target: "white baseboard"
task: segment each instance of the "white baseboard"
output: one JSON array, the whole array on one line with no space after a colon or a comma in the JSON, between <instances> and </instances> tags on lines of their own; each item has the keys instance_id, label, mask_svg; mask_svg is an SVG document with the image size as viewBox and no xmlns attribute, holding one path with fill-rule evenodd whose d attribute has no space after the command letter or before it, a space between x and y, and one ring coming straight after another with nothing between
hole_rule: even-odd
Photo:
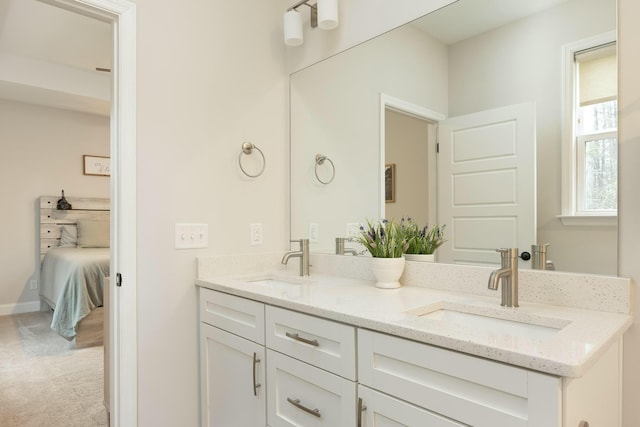
<instances>
[{"instance_id":1,"label":"white baseboard","mask_svg":"<svg viewBox=\"0 0 640 427\"><path fill-rule=\"evenodd\" d=\"M35 300L37 301L23 302L22 303L6 304L0 305L0 315L8 315L39 311L41 310L41 305L40 300Z\"/></svg>"}]
</instances>

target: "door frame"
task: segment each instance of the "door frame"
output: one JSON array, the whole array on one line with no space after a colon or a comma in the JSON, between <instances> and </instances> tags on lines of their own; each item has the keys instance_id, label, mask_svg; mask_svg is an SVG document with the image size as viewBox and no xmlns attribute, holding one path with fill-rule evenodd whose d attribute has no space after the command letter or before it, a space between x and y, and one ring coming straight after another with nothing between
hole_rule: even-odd
<instances>
[{"instance_id":1,"label":"door frame","mask_svg":"<svg viewBox=\"0 0 640 427\"><path fill-rule=\"evenodd\" d=\"M385 177L383 172L385 169L385 149L386 145L385 130L386 110L389 109L404 114L412 116L430 123L437 126L438 122L446 119L446 115L438 112L389 95L381 92L380 97L380 146L379 151L380 155L379 159L380 163L379 169L380 173L379 184L379 207L380 218L384 218L386 206L384 193L385 191ZM428 224L435 224L437 220L437 159L435 154L437 153L437 130L435 136L430 135L428 139L428 172L429 179L428 186L429 201L428 218Z\"/></svg>"},{"instance_id":2,"label":"door frame","mask_svg":"<svg viewBox=\"0 0 640 427\"><path fill-rule=\"evenodd\" d=\"M121 274L123 286L109 286L110 303L110 324L111 336L103 339L110 339L110 387L111 425L115 427L137 425L137 280L136 197L136 5L126 0L38 0L45 3L112 24L113 32L112 96L110 120L110 151L112 172L110 186L111 208L111 272ZM110 283L115 284L117 278L113 277Z\"/></svg>"}]
</instances>

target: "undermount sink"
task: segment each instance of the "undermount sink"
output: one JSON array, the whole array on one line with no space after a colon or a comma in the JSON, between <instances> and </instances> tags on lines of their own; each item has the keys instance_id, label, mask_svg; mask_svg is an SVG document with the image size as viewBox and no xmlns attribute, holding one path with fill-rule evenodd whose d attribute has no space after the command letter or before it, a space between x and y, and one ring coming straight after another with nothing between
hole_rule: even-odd
<instances>
[{"instance_id":1,"label":"undermount sink","mask_svg":"<svg viewBox=\"0 0 640 427\"><path fill-rule=\"evenodd\" d=\"M535 315L528 313L522 313L515 309L492 308L444 302L439 302L405 312L405 314L415 316L431 323L435 322L450 328L463 329L472 333L479 333L495 335L507 335L518 336L536 339L543 339L552 337L572 322L567 320Z\"/></svg>"},{"instance_id":2,"label":"undermount sink","mask_svg":"<svg viewBox=\"0 0 640 427\"><path fill-rule=\"evenodd\" d=\"M315 281L301 277L284 277L276 275L265 275L246 279L247 282L277 290L289 290L293 288L298 288L302 285L307 285L312 283Z\"/></svg>"}]
</instances>

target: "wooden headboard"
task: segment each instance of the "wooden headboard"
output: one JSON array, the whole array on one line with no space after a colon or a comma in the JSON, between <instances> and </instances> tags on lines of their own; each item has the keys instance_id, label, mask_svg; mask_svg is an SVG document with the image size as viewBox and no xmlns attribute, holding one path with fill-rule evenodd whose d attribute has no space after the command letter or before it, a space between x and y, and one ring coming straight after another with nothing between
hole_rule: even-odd
<instances>
[{"instance_id":1,"label":"wooden headboard","mask_svg":"<svg viewBox=\"0 0 640 427\"><path fill-rule=\"evenodd\" d=\"M41 262L48 250L59 245L62 225L72 224L76 224L78 219L109 219L110 213L110 199L106 198L85 198L65 197L72 206L72 210L58 210L56 207L60 196L40 196L40 258Z\"/></svg>"}]
</instances>

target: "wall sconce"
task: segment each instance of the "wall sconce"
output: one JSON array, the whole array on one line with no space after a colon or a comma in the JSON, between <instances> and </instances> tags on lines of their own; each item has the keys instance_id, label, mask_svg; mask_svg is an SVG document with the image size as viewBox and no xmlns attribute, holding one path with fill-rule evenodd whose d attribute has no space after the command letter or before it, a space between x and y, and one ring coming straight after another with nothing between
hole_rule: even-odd
<instances>
[{"instance_id":1,"label":"wall sconce","mask_svg":"<svg viewBox=\"0 0 640 427\"><path fill-rule=\"evenodd\" d=\"M310 9L310 23L312 28L319 27L324 30L328 30L336 28L339 22L338 17L338 0L317 0L317 3L313 5L308 4L309 0L302 0L291 7L284 13L284 40L286 45L291 46L297 46L303 44L303 28L301 15L296 8L306 4Z\"/></svg>"}]
</instances>

